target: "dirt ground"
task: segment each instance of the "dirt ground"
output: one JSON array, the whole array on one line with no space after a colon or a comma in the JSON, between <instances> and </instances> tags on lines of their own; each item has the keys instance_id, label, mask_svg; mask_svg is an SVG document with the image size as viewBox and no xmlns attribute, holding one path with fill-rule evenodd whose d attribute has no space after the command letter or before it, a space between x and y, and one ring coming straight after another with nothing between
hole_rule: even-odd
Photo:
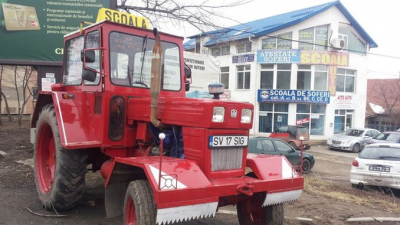
<instances>
[{"instance_id":1,"label":"dirt ground","mask_svg":"<svg viewBox=\"0 0 400 225\"><path fill-rule=\"evenodd\" d=\"M122 224L122 218L120 217L110 219L105 217L104 202L104 181L98 174L88 173L86 180L86 188L84 196L79 206L69 211L59 213L67 217L53 217L49 218L32 214L29 210L40 214L55 215L55 213L43 210L37 196L32 167L21 163L29 163L33 156L32 146L29 142L29 125L27 121L22 128L18 128L16 123L9 123L5 122L5 126L0 127L0 150L6 153L5 157L0 155L0 225L39 224L94 224L103 225ZM354 217L400 217L400 200L397 193L390 192L390 190L372 189L368 188L363 190L353 189L349 183L348 179L339 179L335 174L335 168L343 167L340 163L330 159L321 154L317 158L316 166L310 174L306 175L306 188L301 197L298 201L285 204L285 224L347 224L346 219ZM215 218L189 222L180 223L181 225L202 224L238 224L234 206L222 208ZM392 222L369 222L367 223L350 223L353 224L400 224ZM299 221L298 217L313 219L312 222ZM89 202L95 202L93 207ZM317 169L317 164L321 169Z\"/></svg>"}]
</instances>

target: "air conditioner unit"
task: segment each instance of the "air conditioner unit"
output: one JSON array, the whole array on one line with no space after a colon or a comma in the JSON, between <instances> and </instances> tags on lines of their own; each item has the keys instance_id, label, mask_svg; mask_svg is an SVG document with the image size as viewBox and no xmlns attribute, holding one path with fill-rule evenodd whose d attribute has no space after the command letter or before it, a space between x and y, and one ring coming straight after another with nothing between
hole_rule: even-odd
<instances>
[{"instance_id":1,"label":"air conditioner unit","mask_svg":"<svg viewBox=\"0 0 400 225\"><path fill-rule=\"evenodd\" d=\"M341 49L345 47L344 44L345 46L344 40L338 38L335 38L331 39L331 46L334 48Z\"/></svg>"}]
</instances>

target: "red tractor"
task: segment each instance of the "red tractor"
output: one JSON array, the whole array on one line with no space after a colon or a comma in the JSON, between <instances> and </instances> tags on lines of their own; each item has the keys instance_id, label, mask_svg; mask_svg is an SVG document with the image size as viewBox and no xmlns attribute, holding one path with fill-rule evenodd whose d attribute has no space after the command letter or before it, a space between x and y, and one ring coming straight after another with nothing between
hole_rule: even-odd
<instances>
[{"instance_id":1,"label":"red tractor","mask_svg":"<svg viewBox=\"0 0 400 225\"><path fill-rule=\"evenodd\" d=\"M125 224L137 224L141 225L164 224L214 216L220 206L236 205L240 224L283 224L283 203L300 198L304 183L303 177L294 171L284 156L263 156L247 157L247 147L249 132L252 126L253 104L211 99L190 99L185 97L185 92L189 87L190 69L184 64L182 38L168 34L111 22L102 21L65 36L63 67L63 83L52 85L52 92L39 92L31 127L36 129L34 158L36 186L40 200L46 209L66 210L76 206L82 196L88 164L93 171L100 170L105 180L105 205L107 217L123 215Z\"/></svg>"}]
</instances>

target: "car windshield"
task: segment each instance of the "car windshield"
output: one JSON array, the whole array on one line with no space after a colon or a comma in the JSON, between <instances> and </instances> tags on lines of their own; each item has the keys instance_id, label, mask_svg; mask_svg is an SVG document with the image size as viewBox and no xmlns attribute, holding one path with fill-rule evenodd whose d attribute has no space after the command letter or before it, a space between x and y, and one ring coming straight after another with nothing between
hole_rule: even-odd
<instances>
[{"instance_id":1,"label":"car windshield","mask_svg":"<svg viewBox=\"0 0 400 225\"><path fill-rule=\"evenodd\" d=\"M297 130L297 134L308 134L308 132L307 128L304 127L300 128L302 127L298 127Z\"/></svg>"},{"instance_id":2,"label":"car windshield","mask_svg":"<svg viewBox=\"0 0 400 225\"><path fill-rule=\"evenodd\" d=\"M400 148L396 148L377 146L373 146L375 147L367 147L360 153L358 157L360 158L367 159L382 159L387 160L400 161Z\"/></svg>"},{"instance_id":3,"label":"car windshield","mask_svg":"<svg viewBox=\"0 0 400 225\"><path fill-rule=\"evenodd\" d=\"M381 140L392 141L396 142L399 138L397 134L389 133L381 133L378 135L373 139Z\"/></svg>"},{"instance_id":4,"label":"car windshield","mask_svg":"<svg viewBox=\"0 0 400 225\"><path fill-rule=\"evenodd\" d=\"M350 136L361 137L364 131L362 130L352 129L348 129L348 131L347 129L343 135Z\"/></svg>"}]
</instances>

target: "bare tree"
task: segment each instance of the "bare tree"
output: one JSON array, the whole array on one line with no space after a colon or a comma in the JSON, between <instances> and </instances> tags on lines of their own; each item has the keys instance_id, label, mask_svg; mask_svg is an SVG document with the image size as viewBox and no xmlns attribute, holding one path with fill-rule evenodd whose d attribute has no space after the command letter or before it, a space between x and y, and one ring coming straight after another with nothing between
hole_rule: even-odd
<instances>
[{"instance_id":1,"label":"bare tree","mask_svg":"<svg viewBox=\"0 0 400 225\"><path fill-rule=\"evenodd\" d=\"M400 117L399 119L400 111L400 79L391 79L389 80L385 79L377 80L370 80L368 87L368 98L373 99L372 103L381 106L385 110L384 115L388 118L387 122L398 125L400 124Z\"/></svg>"},{"instance_id":2,"label":"bare tree","mask_svg":"<svg viewBox=\"0 0 400 225\"><path fill-rule=\"evenodd\" d=\"M221 11L227 8L237 7L251 2L253 0L232 0L231 3L224 3L228 1L222 1L222 4L214 3L217 1L203 0L195 1L163 0L143 0L139 1L127 0L119 0L118 3L117 8L130 13L135 12L147 18L154 27L162 27L162 24L169 23L173 24L175 26L179 27L186 23L196 28L201 32L204 32L223 28L221 24L221 20L228 20L240 23L232 18L226 18Z\"/></svg>"},{"instance_id":3,"label":"bare tree","mask_svg":"<svg viewBox=\"0 0 400 225\"><path fill-rule=\"evenodd\" d=\"M1 65L0 74L0 125L3 126L2 119L2 114L1 110L2 106L2 102L4 99L5 107L10 123L12 120L12 119L6 95L3 93L2 86L3 74L5 70L3 69L5 69L4 65Z\"/></svg>"},{"instance_id":4,"label":"bare tree","mask_svg":"<svg viewBox=\"0 0 400 225\"><path fill-rule=\"evenodd\" d=\"M13 66L13 72L14 72L13 76L9 76L3 81L7 82L13 86L16 92L17 101L18 109L18 115L17 119L18 123L18 127L22 125L22 120L24 113L25 107L32 95L32 92L31 87L33 86L33 82L32 75L34 71L33 67L27 66L23 66L19 68L19 66Z\"/></svg>"}]
</instances>

